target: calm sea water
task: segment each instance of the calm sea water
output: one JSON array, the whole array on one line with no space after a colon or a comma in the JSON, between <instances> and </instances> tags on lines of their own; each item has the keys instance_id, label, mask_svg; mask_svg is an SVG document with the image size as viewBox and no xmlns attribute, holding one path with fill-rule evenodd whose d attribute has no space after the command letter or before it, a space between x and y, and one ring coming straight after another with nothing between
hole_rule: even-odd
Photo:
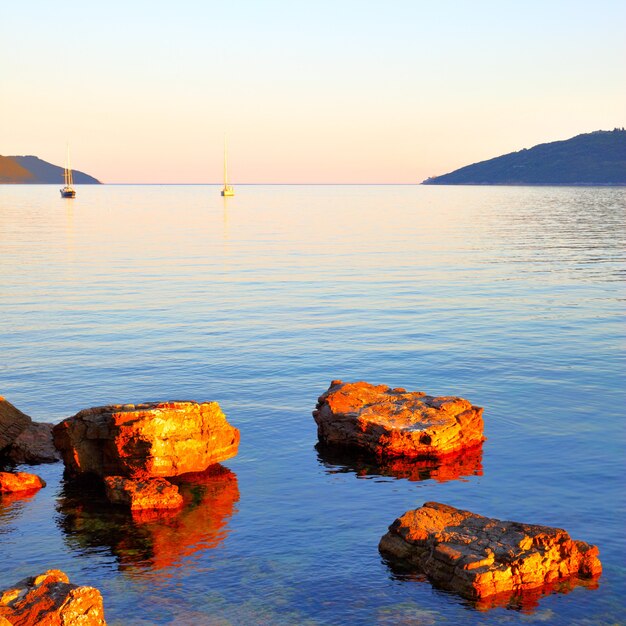
<instances>
[{"instance_id":1,"label":"calm sea water","mask_svg":"<svg viewBox=\"0 0 626 626\"><path fill-rule=\"evenodd\" d=\"M3 186L0 190L0 394L37 420L58 421L88 406L167 399L217 400L242 435L240 452L204 484L186 487L189 504L180 515L158 520L134 520L129 514L103 506L97 494L78 493L63 482L61 464L36 467L49 486L28 500L0 499L0 580L9 583L51 567L66 570L72 581L101 589L110 625L185 624L555 624L570 625L623 624L626 587L624 468L625 375L624 360L624 190L601 188L540 188L340 186L239 186L236 197L224 201L213 186L82 186L75 200L60 200L56 186ZM432 499L487 515L566 528L573 537L599 545L605 571L597 587L546 596L534 607L478 611L456 596L433 589L429 583L394 578L378 554L377 543L395 517ZM332 378L383 383L431 393L460 395L485 408L486 441L482 455L456 475L441 470L397 473L318 453L311 409Z\"/></svg>"}]
</instances>

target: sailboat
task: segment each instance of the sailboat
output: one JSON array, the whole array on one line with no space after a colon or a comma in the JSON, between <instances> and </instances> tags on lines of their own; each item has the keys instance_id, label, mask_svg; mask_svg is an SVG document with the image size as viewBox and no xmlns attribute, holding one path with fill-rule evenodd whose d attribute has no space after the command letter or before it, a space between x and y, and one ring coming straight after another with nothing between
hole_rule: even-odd
<instances>
[{"instance_id":1,"label":"sailboat","mask_svg":"<svg viewBox=\"0 0 626 626\"><path fill-rule=\"evenodd\" d=\"M60 191L62 198L75 198L76 192L73 186L73 182L72 171L70 166L69 149L69 144L67 150L66 162L64 170L64 187Z\"/></svg>"},{"instance_id":2,"label":"sailboat","mask_svg":"<svg viewBox=\"0 0 626 626\"><path fill-rule=\"evenodd\" d=\"M230 197L234 196L234 188L228 184L227 171L227 156L226 139L224 139L224 185L221 191L221 195L224 197Z\"/></svg>"}]
</instances>

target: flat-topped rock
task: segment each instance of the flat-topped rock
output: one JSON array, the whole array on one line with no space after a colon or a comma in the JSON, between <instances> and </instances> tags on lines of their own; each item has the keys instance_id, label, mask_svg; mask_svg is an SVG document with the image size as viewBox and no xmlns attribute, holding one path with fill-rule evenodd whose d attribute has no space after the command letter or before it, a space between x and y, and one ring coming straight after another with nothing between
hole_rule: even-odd
<instances>
[{"instance_id":1,"label":"flat-topped rock","mask_svg":"<svg viewBox=\"0 0 626 626\"><path fill-rule=\"evenodd\" d=\"M45 481L38 476L34 474L23 472L0 472L0 494L22 492L30 492L38 490L46 486Z\"/></svg>"},{"instance_id":2,"label":"flat-topped rock","mask_svg":"<svg viewBox=\"0 0 626 626\"><path fill-rule=\"evenodd\" d=\"M422 392L408 392L402 388L393 388L383 385L373 385L366 382L345 383L337 380L332 382L328 390L319 399L313 415L318 427L318 438L323 444L359 448L381 458L405 457L418 458L441 458L479 445L484 441L482 413L483 409L462 398L449 396L439 397L430 396Z\"/></svg>"},{"instance_id":3,"label":"flat-topped rock","mask_svg":"<svg viewBox=\"0 0 626 626\"><path fill-rule=\"evenodd\" d=\"M145 510L173 509L180 508L183 504L183 499L177 487L165 479L161 478L151 478L135 480L117 476L104 477L106 496L111 503L129 506L133 510Z\"/></svg>"},{"instance_id":4,"label":"flat-topped rock","mask_svg":"<svg viewBox=\"0 0 626 626\"><path fill-rule=\"evenodd\" d=\"M59 570L49 570L40 575L23 579L14 585L4 590L0 590L0 624L19 626L106 626L102 597L97 588L71 584L66 574Z\"/></svg>"},{"instance_id":5,"label":"flat-topped rock","mask_svg":"<svg viewBox=\"0 0 626 626\"><path fill-rule=\"evenodd\" d=\"M101 476L145 477L165 477L204 470L211 465L236 455L240 437L239 430L228 423L217 402L177 401L105 406L83 410L53 427L54 443L60 451L67 471L71 475L91 473Z\"/></svg>"},{"instance_id":6,"label":"flat-topped rock","mask_svg":"<svg viewBox=\"0 0 626 626\"><path fill-rule=\"evenodd\" d=\"M545 526L525 524L489 518L435 502L427 502L420 508L409 511L394 521L380 541L379 550L393 567L423 575L442 588L453 591L470 600L478 600L504 594L521 594L526 591L574 578L596 578L602 573L597 547L571 538L565 530Z\"/></svg>"}]
</instances>

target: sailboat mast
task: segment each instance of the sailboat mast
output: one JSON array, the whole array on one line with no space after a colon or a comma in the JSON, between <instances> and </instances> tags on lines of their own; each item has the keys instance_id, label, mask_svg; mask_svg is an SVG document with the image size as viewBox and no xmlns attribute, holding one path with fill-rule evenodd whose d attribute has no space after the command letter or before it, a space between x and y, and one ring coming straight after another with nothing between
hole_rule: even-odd
<instances>
[{"instance_id":1,"label":"sailboat mast","mask_svg":"<svg viewBox=\"0 0 626 626\"><path fill-rule=\"evenodd\" d=\"M226 134L224 134L224 186L220 194L224 197L231 197L234 195L234 191L232 187L228 183L227 158L227 149Z\"/></svg>"},{"instance_id":2,"label":"sailboat mast","mask_svg":"<svg viewBox=\"0 0 626 626\"><path fill-rule=\"evenodd\" d=\"M73 187L73 179L71 166L70 161L69 141L66 147L66 159L64 169L64 187L60 191L62 198L75 198L76 193Z\"/></svg>"},{"instance_id":3,"label":"sailboat mast","mask_svg":"<svg viewBox=\"0 0 626 626\"><path fill-rule=\"evenodd\" d=\"M67 185L71 187L73 184L73 179L70 161L69 145L68 143L67 150L67 174L66 172L67 180Z\"/></svg>"},{"instance_id":4,"label":"sailboat mast","mask_svg":"<svg viewBox=\"0 0 626 626\"><path fill-rule=\"evenodd\" d=\"M64 185L67 187L72 187L73 183L73 179L70 161L69 143L68 142L66 153L66 161L64 171Z\"/></svg>"},{"instance_id":5,"label":"sailboat mast","mask_svg":"<svg viewBox=\"0 0 626 626\"><path fill-rule=\"evenodd\" d=\"M228 187L227 186L227 152L226 137L224 137L224 188Z\"/></svg>"}]
</instances>

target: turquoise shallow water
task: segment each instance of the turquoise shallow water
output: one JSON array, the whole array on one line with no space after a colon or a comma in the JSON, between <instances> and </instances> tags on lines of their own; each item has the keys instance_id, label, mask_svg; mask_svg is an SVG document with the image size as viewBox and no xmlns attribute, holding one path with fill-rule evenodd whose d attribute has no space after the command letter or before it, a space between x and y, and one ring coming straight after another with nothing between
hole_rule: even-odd
<instances>
[{"instance_id":1,"label":"turquoise shallow water","mask_svg":"<svg viewBox=\"0 0 626 626\"><path fill-rule=\"evenodd\" d=\"M98 495L79 493L63 483L60 465L37 467L49 486L29 500L0 500L0 579L9 583L52 566L64 569L75 583L96 585L102 592L109 624L492 624L497 623L622 624L626 588L624 468L625 375L624 360L624 190L603 188L315 186L241 186L226 203L212 186L83 186L74 200L60 200L56 186L0 186L0 393L36 420L57 421L88 406L167 399L217 400L242 435L240 451L204 485L187 487L188 505L180 516L143 522L102 505ZM534 608L477 611L462 600L421 582L395 578L378 555L377 542L396 516L432 499L487 515L566 528L574 538L598 544L605 571L597 586L543 597ZM431 393L460 395L485 408L486 441L482 453L457 477L435 472L396 474L318 452L312 412L317 398L335 378L383 383Z\"/></svg>"}]
</instances>

